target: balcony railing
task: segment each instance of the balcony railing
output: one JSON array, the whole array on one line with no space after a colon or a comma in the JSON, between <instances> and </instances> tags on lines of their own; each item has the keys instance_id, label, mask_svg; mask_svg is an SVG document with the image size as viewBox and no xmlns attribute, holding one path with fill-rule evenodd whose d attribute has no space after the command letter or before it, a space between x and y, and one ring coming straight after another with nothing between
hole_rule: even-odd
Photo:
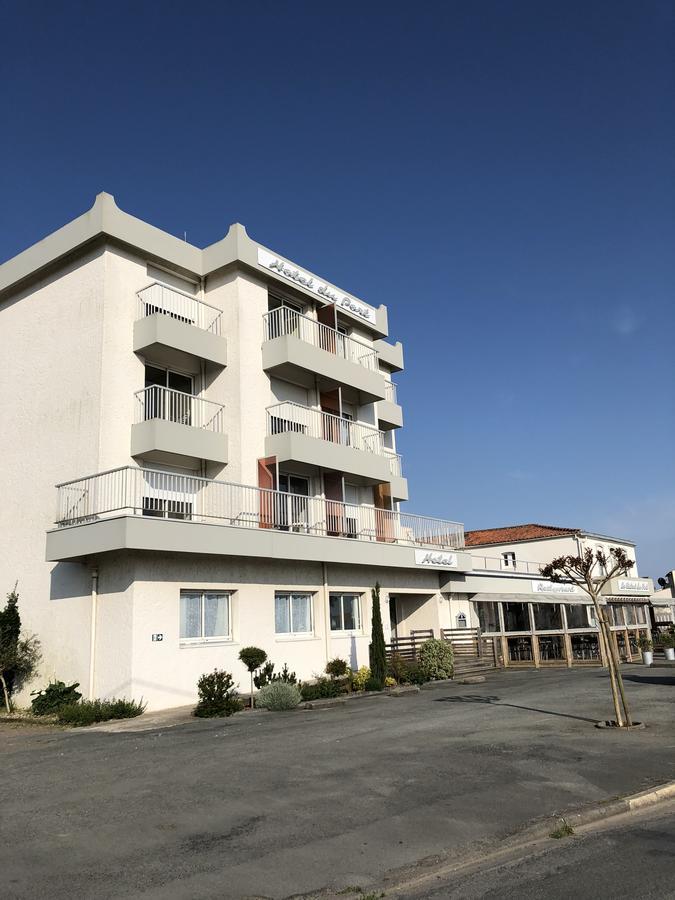
<instances>
[{"instance_id":1,"label":"balcony railing","mask_svg":"<svg viewBox=\"0 0 675 900\"><path fill-rule=\"evenodd\" d=\"M288 401L267 408L268 435L293 432L328 441L344 446L389 458L392 474L401 475L401 457L385 446L385 433L372 426L352 421L334 414L303 406L293 402Z\"/></svg>"},{"instance_id":2,"label":"balcony railing","mask_svg":"<svg viewBox=\"0 0 675 900\"><path fill-rule=\"evenodd\" d=\"M386 400L396 404L397 402L397 386L393 381L389 380L385 380L385 398Z\"/></svg>"},{"instance_id":3,"label":"balcony railing","mask_svg":"<svg viewBox=\"0 0 675 900\"><path fill-rule=\"evenodd\" d=\"M306 343L310 344L373 371L379 371L377 352L367 345L338 331L287 307L280 307L263 315L264 329L264 340L268 341L286 335L291 335Z\"/></svg>"},{"instance_id":4,"label":"balcony railing","mask_svg":"<svg viewBox=\"0 0 675 900\"><path fill-rule=\"evenodd\" d=\"M473 567L474 571L489 571L506 573L525 574L540 576L540 569L546 564L542 562L535 562L516 559L517 560L505 560L500 556L492 556L476 555L472 553Z\"/></svg>"},{"instance_id":5,"label":"balcony railing","mask_svg":"<svg viewBox=\"0 0 675 900\"><path fill-rule=\"evenodd\" d=\"M188 324L217 335L221 335L221 329L222 311L189 295L158 283L153 283L137 293L137 315L139 319L155 314L162 314L181 322Z\"/></svg>"},{"instance_id":6,"label":"balcony railing","mask_svg":"<svg viewBox=\"0 0 675 900\"><path fill-rule=\"evenodd\" d=\"M124 467L58 485L58 505L56 522L59 527L90 523L104 518L122 515L159 517L250 529L271 529L307 534L448 550L464 547L464 528L460 523L312 497L136 467Z\"/></svg>"},{"instance_id":7,"label":"balcony railing","mask_svg":"<svg viewBox=\"0 0 675 900\"><path fill-rule=\"evenodd\" d=\"M160 419L210 431L217 433L224 433L224 407L220 404L200 398L196 396L157 385L153 385L135 393L135 420L136 424L152 419Z\"/></svg>"}]
</instances>

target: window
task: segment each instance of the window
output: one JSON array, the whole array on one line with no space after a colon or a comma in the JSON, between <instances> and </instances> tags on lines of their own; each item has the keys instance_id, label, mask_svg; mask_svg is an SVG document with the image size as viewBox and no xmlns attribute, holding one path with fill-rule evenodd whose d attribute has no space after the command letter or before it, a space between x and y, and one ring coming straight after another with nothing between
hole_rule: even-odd
<instances>
[{"instance_id":1,"label":"window","mask_svg":"<svg viewBox=\"0 0 675 900\"><path fill-rule=\"evenodd\" d=\"M530 626L528 604L521 602L504 602L503 607L505 631L509 632L530 631Z\"/></svg>"},{"instance_id":2,"label":"window","mask_svg":"<svg viewBox=\"0 0 675 900\"><path fill-rule=\"evenodd\" d=\"M276 592L275 597L275 633L280 634L310 634L312 630L312 593L296 593Z\"/></svg>"},{"instance_id":3,"label":"window","mask_svg":"<svg viewBox=\"0 0 675 900\"><path fill-rule=\"evenodd\" d=\"M346 594L330 593L330 627L331 631L348 631L360 629L360 595L356 594Z\"/></svg>"},{"instance_id":4,"label":"window","mask_svg":"<svg viewBox=\"0 0 675 900\"><path fill-rule=\"evenodd\" d=\"M608 604L606 608L607 615L610 625L615 626L624 626L624 621L622 607L616 604Z\"/></svg>"},{"instance_id":5,"label":"window","mask_svg":"<svg viewBox=\"0 0 675 900\"><path fill-rule=\"evenodd\" d=\"M507 569L516 569L516 556L515 552L506 552L502 554L502 568Z\"/></svg>"},{"instance_id":6,"label":"window","mask_svg":"<svg viewBox=\"0 0 675 900\"><path fill-rule=\"evenodd\" d=\"M560 604L544 603L533 603L533 609L535 625L535 630L562 630L562 618Z\"/></svg>"},{"instance_id":7,"label":"window","mask_svg":"<svg viewBox=\"0 0 675 900\"><path fill-rule=\"evenodd\" d=\"M478 602L475 605L477 611L480 627L483 632L490 633L498 632L501 630L499 621L498 604L495 602Z\"/></svg>"},{"instance_id":8,"label":"window","mask_svg":"<svg viewBox=\"0 0 675 900\"><path fill-rule=\"evenodd\" d=\"M581 604L566 604L565 609L568 629L589 628L589 620L587 611L591 608Z\"/></svg>"},{"instance_id":9,"label":"window","mask_svg":"<svg viewBox=\"0 0 675 900\"><path fill-rule=\"evenodd\" d=\"M180 640L221 640L230 638L230 593L221 592L190 591L186 590L180 593Z\"/></svg>"}]
</instances>

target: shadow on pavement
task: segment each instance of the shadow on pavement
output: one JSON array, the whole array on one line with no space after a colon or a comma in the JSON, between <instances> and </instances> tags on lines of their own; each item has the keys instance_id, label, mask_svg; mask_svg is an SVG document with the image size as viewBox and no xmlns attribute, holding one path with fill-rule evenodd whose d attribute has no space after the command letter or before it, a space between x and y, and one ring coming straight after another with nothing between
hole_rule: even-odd
<instances>
[{"instance_id":1,"label":"shadow on pavement","mask_svg":"<svg viewBox=\"0 0 675 900\"><path fill-rule=\"evenodd\" d=\"M653 675L646 676L640 675L634 675L624 675L622 680L633 682L638 684L642 683L647 684L657 684L675 686L675 676L665 675L661 676Z\"/></svg>"},{"instance_id":2,"label":"shadow on pavement","mask_svg":"<svg viewBox=\"0 0 675 900\"><path fill-rule=\"evenodd\" d=\"M584 717L548 710L502 702L498 696L465 695L461 696L452 696L437 698L434 702L467 703L479 703L503 707L507 707L559 717L574 719L581 721L593 723L597 723L597 718L592 718Z\"/></svg>"}]
</instances>

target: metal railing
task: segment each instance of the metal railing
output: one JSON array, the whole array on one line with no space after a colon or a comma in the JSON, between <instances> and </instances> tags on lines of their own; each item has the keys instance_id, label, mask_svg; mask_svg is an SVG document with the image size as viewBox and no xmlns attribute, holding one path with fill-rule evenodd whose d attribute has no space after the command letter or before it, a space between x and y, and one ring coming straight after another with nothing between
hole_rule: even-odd
<instances>
[{"instance_id":1,"label":"metal railing","mask_svg":"<svg viewBox=\"0 0 675 900\"><path fill-rule=\"evenodd\" d=\"M84 524L117 515L148 516L218 524L249 529L272 529L316 535L395 544L406 546L451 549L461 548L465 542L463 524L376 508L305 496L198 477L135 467L122 467L113 470L57 485L58 501L56 523L61 527Z\"/></svg>"},{"instance_id":2,"label":"metal railing","mask_svg":"<svg viewBox=\"0 0 675 900\"><path fill-rule=\"evenodd\" d=\"M397 403L397 386L393 381L389 380L385 380L385 399L393 403Z\"/></svg>"},{"instance_id":3,"label":"metal railing","mask_svg":"<svg viewBox=\"0 0 675 900\"><path fill-rule=\"evenodd\" d=\"M154 314L163 314L183 323L192 325L216 335L221 335L221 329L222 311L194 297L156 282L137 292L137 315L139 319Z\"/></svg>"},{"instance_id":4,"label":"metal railing","mask_svg":"<svg viewBox=\"0 0 675 900\"><path fill-rule=\"evenodd\" d=\"M527 561L518 559L506 561L502 556L491 556L477 555L471 552L474 571L498 571L503 573L530 574L540 576L540 570L546 563Z\"/></svg>"},{"instance_id":5,"label":"metal railing","mask_svg":"<svg viewBox=\"0 0 675 900\"><path fill-rule=\"evenodd\" d=\"M294 402L286 401L267 408L268 435L290 432L296 432L374 454L385 456L384 433L372 426L362 424L322 410L306 407Z\"/></svg>"},{"instance_id":6,"label":"metal railing","mask_svg":"<svg viewBox=\"0 0 675 900\"><path fill-rule=\"evenodd\" d=\"M186 393L157 385L153 385L135 393L135 420L136 424L152 419L160 419L224 434L224 407L220 404Z\"/></svg>"},{"instance_id":7,"label":"metal railing","mask_svg":"<svg viewBox=\"0 0 675 900\"><path fill-rule=\"evenodd\" d=\"M264 342L286 335L292 335L302 341L360 365L372 371L379 371L378 354L372 347L287 307L279 307L263 315L264 331Z\"/></svg>"}]
</instances>

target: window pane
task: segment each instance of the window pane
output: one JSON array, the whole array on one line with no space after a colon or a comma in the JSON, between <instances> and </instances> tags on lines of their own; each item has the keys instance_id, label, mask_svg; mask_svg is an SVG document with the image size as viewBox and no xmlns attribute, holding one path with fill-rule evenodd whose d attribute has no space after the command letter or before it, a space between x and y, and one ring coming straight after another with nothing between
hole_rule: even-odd
<instances>
[{"instance_id":1,"label":"window pane","mask_svg":"<svg viewBox=\"0 0 675 900\"><path fill-rule=\"evenodd\" d=\"M343 595L343 612L344 630L351 630L359 628L359 620L358 597L355 595Z\"/></svg>"},{"instance_id":2,"label":"window pane","mask_svg":"<svg viewBox=\"0 0 675 900\"><path fill-rule=\"evenodd\" d=\"M341 603L341 595L337 595L331 594L329 602L330 604L330 629L334 631L337 630L342 630Z\"/></svg>"},{"instance_id":3,"label":"window pane","mask_svg":"<svg viewBox=\"0 0 675 900\"><path fill-rule=\"evenodd\" d=\"M587 613L587 606L580 604L566 604L565 606L567 621L567 626L569 629L584 628L589 627L589 621Z\"/></svg>"},{"instance_id":4,"label":"window pane","mask_svg":"<svg viewBox=\"0 0 675 900\"><path fill-rule=\"evenodd\" d=\"M290 623L289 596L285 594L277 594L275 597L275 630L277 634L290 633L291 628Z\"/></svg>"},{"instance_id":5,"label":"window pane","mask_svg":"<svg viewBox=\"0 0 675 900\"><path fill-rule=\"evenodd\" d=\"M229 599L227 594L204 593L204 637L227 636L229 633L229 617L228 613Z\"/></svg>"},{"instance_id":6,"label":"window pane","mask_svg":"<svg viewBox=\"0 0 675 900\"><path fill-rule=\"evenodd\" d=\"M553 630L562 629L562 618L559 604L554 604L534 603L533 610L536 630Z\"/></svg>"},{"instance_id":7,"label":"window pane","mask_svg":"<svg viewBox=\"0 0 675 900\"><path fill-rule=\"evenodd\" d=\"M477 602L476 606L480 627L483 632L499 632L500 628L497 603L493 602Z\"/></svg>"},{"instance_id":8,"label":"window pane","mask_svg":"<svg viewBox=\"0 0 675 900\"><path fill-rule=\"evenodd\" d=\"M530 626L528 608L528 604L516 602L508 603L503 604L505 627L505 631L530 631Z\"/></svg>"},{"instance_id":9,"label":"window pane","mask_svg":"<svg viewBox=\"0 0 675 900\"><path fill-rule=\"evenodd\" d=\"M644 606L636 606L635 609L636 615L636 619L638 624L646 624L645 610Z\"/></svg>"},{"instance_id":10,"label":"window pane","mask_svg":"<svg viewBox=\"0 0 675 900\"><path fill-rule=\"evenodd\" d=\"M311 599L310 595L304 594L294 594L291 598L292 628L293 632L298 633L308 633L311 629Z\"/></svg>"},{"instance_id":11,"label":"window pane","mask_svg":"<svg viewBox=\"0 0 675 900\"><path fill-rule=\"evenodd\" d=\"M181 592L180 603L180 638L196 638L201 637L201 596L199 592Z\"/></svg>"},{"instance_id":12,"label":"window pane","mask_svg":"<svg viewBox=\"0 0 675 900\"><path fill-rule=\"evenodd\" d=\"M624 612L626 624L631 625L636 624L635 606L631 605L626 605L628 606L624 606Z\"/></svg>"}]
</instances>

